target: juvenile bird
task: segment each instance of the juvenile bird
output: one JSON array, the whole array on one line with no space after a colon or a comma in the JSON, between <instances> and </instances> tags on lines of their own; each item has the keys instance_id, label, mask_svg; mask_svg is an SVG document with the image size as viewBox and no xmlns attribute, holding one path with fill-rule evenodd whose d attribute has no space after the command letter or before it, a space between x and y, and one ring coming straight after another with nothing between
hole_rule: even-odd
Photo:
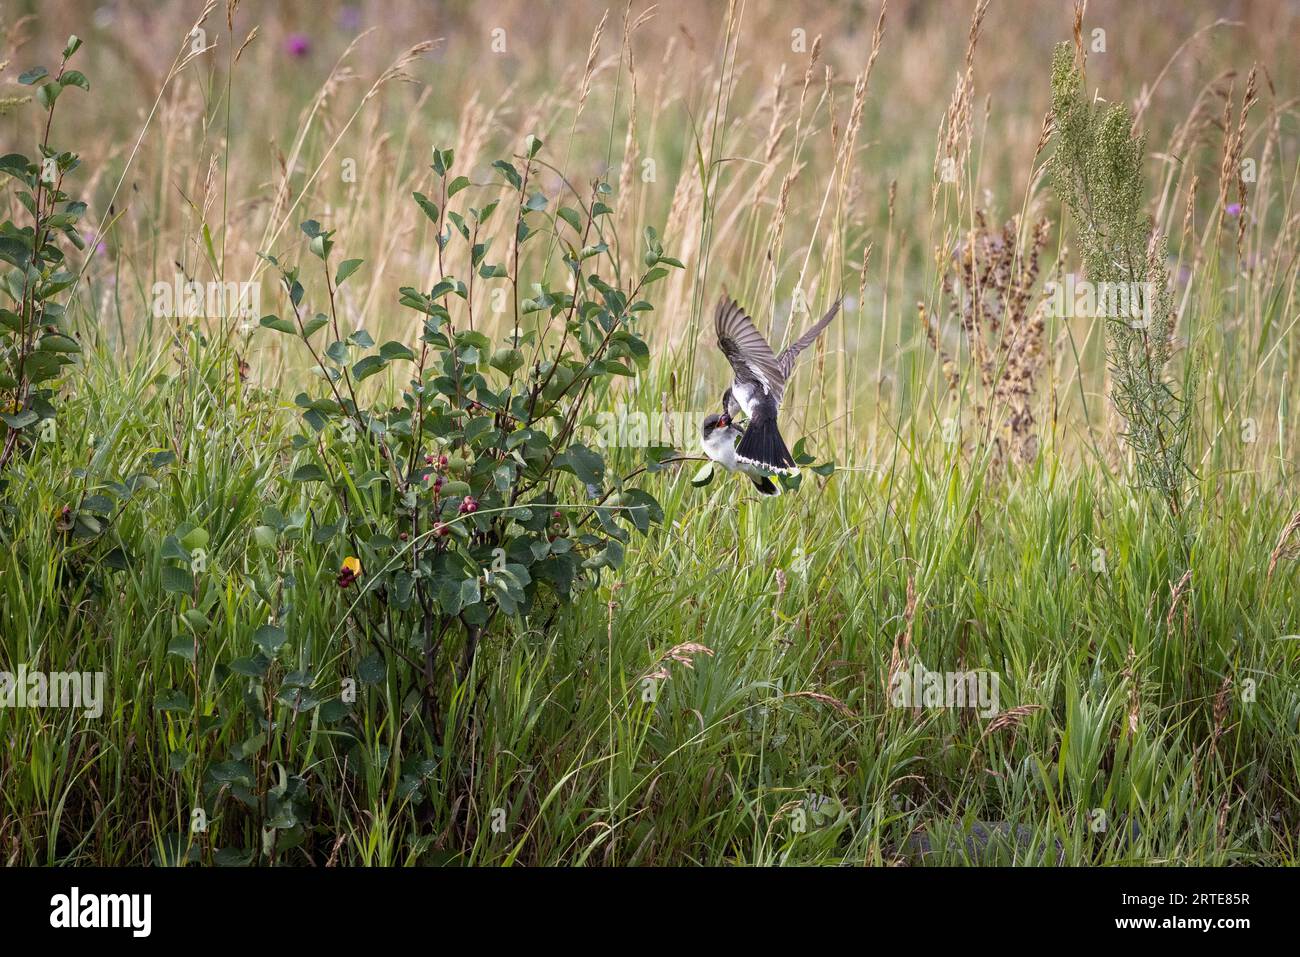
<instances>
[{"instance_id":1,"label":"juvenile bird","mask_svg":"<svg viewBox=\"0 0 1300 957\"><path fill-rule=\"evenodd\" d=\"M724 296L715 310L715 331L719 347L726 356L733 370L733 382L723 394L724 413L729 420L743 412L749 420L735 453L739 463L777 472L793 473L796 465L778 429L778 414L785 387L799 354L815 341L838 312L842 299L837 300L823 317L778 356L755 327L752 320L735 301Z\"/></svg>"},{"instance_id":2,"label":"juvenile bird","mask_svg":"<svg viewBox=\"0 0 1300 957\"><path fill-rule=\"evenodd\" d=\"M737 456L736 441L742 434L727 414L711 414L704 419L702 429L702 445L707 456L729 471L738 471L747 475L762 495L777 495L779 490L761 468L740 462Z\"/></svg>"}]
</instances>

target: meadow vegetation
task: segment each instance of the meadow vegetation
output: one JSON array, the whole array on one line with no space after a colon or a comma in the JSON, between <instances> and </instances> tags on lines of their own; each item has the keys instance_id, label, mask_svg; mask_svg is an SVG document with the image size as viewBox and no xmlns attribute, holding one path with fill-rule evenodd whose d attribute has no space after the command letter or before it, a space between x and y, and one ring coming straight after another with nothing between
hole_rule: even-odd
<instances>
[{"instance_id":1,"label":"meadow vegetation","mask_svg":"<svg viewBox=\"0 0 1300 957\"><path fill-rule=\"evenodd\" d=\"M168 3L151 12L71 0L18 20L6 9L0 58L0 419L0 671L103 673L103 709L0 706L0 860L7 864L400 865L459 864L1291 864L1300 856L1300 506L1295 475L1300 156L1291 4L1059 4L974 0L959 18L925 3L564 5L562 15L525 2L352 4ZM733 475L697 484L698 426L729 380L712 338L712 307L725 288L779 348L843 294L845 309L791 379L781 426L804 470L770 501ZM996 676L994 707L942 707L893 692L926 672ZM1061 290L1150 289L1136 311L1101 309Z\"/></svg>"}]
</instances>

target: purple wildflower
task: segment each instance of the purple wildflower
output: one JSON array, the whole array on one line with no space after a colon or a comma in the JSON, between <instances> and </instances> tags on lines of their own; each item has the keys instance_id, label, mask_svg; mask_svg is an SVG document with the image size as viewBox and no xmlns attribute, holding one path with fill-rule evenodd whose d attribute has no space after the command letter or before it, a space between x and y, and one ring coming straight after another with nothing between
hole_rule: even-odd
<instances>
[{"instance_id":1,"label":"purple wildflower","mask_svg":"<svg viewBox=\"0 0 1300 957\"><path fill-rule=\"evenodd\" d=\"M1231 203L1226 206L1225 211L1229 216L1236 217L1241 215L1243 208L1242 204L1238 203Z\"/></svg>"},{"instance_id":2,"label":"purple wildflower","mask_svg":"<svg viewBox=\"0 0 1300 957\"><path fill-rule=\"evenodd\" d=\"M300 58L309 54L311 46L309 38L304 34L299 33L289 34L285 41L284 47L287 53L296 58Z\"/></svg>"}]
</instances>

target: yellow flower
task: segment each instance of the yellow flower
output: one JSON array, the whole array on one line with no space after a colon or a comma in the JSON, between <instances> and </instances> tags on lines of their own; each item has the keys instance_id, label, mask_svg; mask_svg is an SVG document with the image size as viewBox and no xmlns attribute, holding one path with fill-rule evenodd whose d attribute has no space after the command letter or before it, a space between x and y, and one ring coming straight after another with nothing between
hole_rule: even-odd
<instances>
[{"instance_id":1,"label":"yellow flower","mask_svg":"<svg viewBox=\"0 0 1300 957\"><path fill-rule=\"evenodd\" d=\"M347 588L360 578L362 573L362 566L360 560L354 556L348 556L343 562L337 578L337 583L340 588Z\"/></svg>"}]
</instances>

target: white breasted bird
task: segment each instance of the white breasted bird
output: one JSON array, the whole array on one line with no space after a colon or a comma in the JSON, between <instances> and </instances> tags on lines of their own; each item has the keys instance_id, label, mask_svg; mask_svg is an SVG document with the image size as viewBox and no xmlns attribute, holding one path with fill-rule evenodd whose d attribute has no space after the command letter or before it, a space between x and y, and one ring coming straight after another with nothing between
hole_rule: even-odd
<instances>
[{"instance_id":1,"label":"white breasted bird","mask_svg":"<svg viewBox=\"0 0 1300 957\"><path fill-rule=\"evenodd\" d=\"M786 383L800 353L815 341L838 312L842 299L835 302L824 316L778 356L737 303L724 295L715 311L715 328L718 344L732 367L734 379L723 395L724 413L729 420L743 412L749 420L734 453L740 466L758 467L766 471L793 474L796 470L794 461L778 429L778 414Z\"/></svg>"},{"instance_id":2,"label":"white breasted bird","mask_svg":"<svg viewBox=\"0 0 1300 957\"><path fill-rule=\"evenodd\" d=\"M729 414L710 414L704 419L702 429L702 446L707 456L728 471L740 472L748 476L760 493L766 495L777 495L779 490L762 467L742 462L737 457L736 440L742 436L741 430L735 426Z\"/></svg>"}]
</instances>

